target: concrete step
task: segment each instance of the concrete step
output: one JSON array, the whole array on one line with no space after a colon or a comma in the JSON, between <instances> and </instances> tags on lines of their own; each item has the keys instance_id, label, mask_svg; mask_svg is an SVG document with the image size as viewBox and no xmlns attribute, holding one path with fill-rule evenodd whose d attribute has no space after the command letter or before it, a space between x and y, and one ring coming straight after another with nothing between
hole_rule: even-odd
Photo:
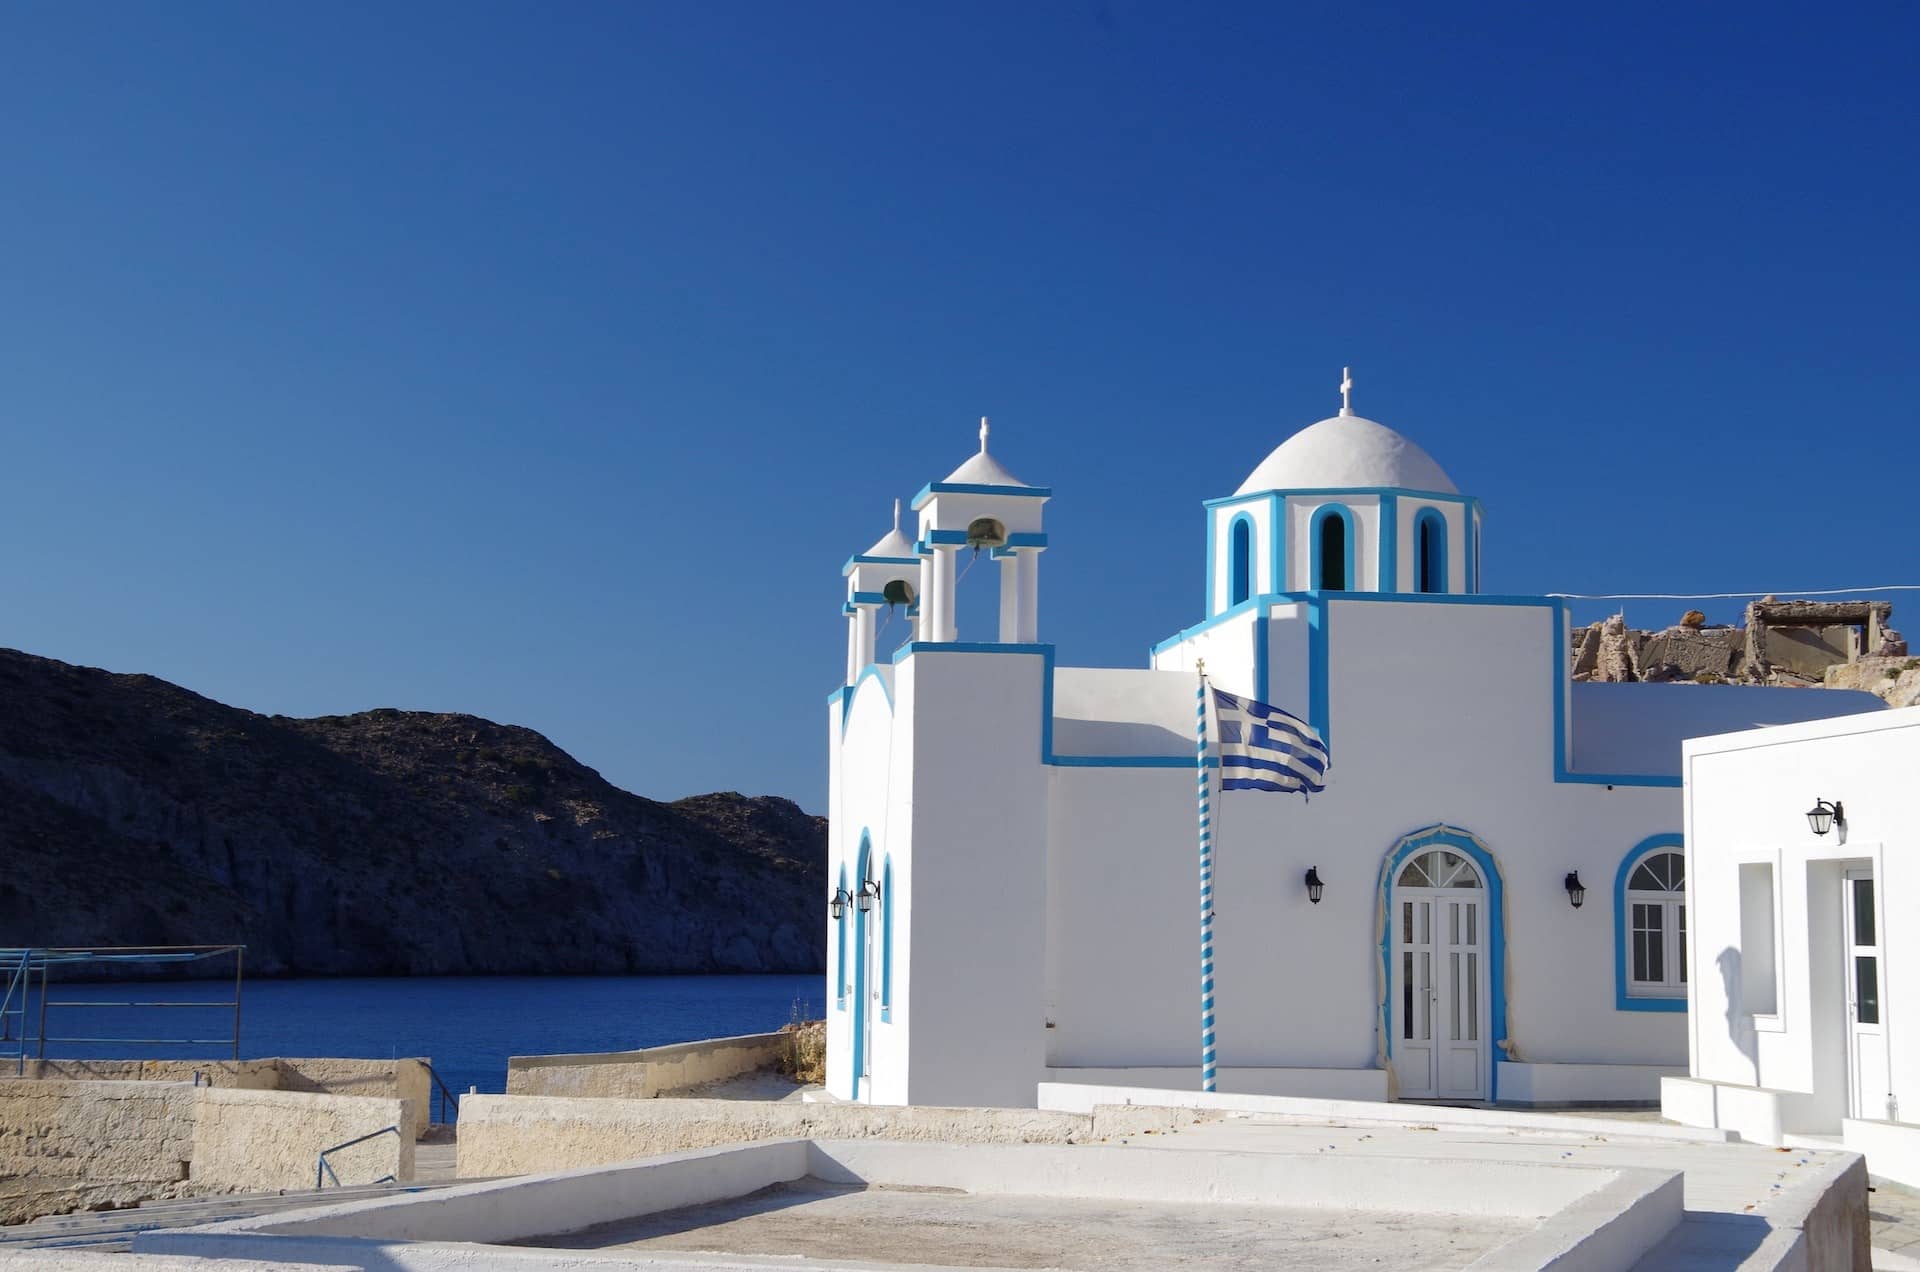
<instances>
[{"instance_id":1,"label":"concrete step","mask_svg":"<svg viewBox=\"0 0 1920 1272\"><path fill-rule=\"evenodd\" d=\"M126 1209L49 1217L0 1230L0 1248L84 1248L102 1251L130 1249L133 1236L142 1231L185 1227L407 1192L424 1191L445 1185L396 1185L388 1184L301 1191L168 1200Z\"/></svg>"}]
</instances>

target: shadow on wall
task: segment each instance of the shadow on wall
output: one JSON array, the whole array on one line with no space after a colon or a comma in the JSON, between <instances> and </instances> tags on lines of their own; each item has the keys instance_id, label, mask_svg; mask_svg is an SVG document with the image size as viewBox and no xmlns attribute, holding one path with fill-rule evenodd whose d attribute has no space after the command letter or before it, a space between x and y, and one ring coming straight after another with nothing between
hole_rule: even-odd
<instances>
[{"instance_id":1,"label":"shadow on wall","mask_svg":"<svg viewBox=\"0 0 1920 1272\"><path fill-rule=\"evenodd\" d=\"M1742 956L1737 948L1727 947L1717 956L1716 963L1722 978L1728 1034L1735 1046L1747 1059L1753 1070L1753 1083L1759 1084L1757 1052L1757 1037L1750 1014L1746 1013L1743 997Z\"/></svg>"}]
</instances>

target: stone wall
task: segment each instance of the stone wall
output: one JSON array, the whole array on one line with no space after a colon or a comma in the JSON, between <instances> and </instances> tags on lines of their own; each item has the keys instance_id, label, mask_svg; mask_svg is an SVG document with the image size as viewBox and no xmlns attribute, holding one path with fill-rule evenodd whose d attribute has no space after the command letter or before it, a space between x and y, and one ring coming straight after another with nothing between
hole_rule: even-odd
<instances>
[{"instance_id":1,"label":"stone wall","mask_svg":"<svg viewBox=\"0 0 1920 1272\"><path fill-rule=\"evenodd\" d=\"M193 1122L190 1185L194 1193L314 1188L319 1151L389 1127L406 1125L405 1101L391 1099L213 1088L201 1088ZM414 1143L410 1136L386 1134L328 1157L341 1185L368 1184L389 1175L406 1182L413 1174Z\"/></svg>"},{"instance_id":2,"label":"stone wall","mask_svg":"<svg viewBox=\"0 0 1920 1272\"><path fill-rule=\"evenodd\" d=\"M627 1052L547 1055L509 1058L506 1092L511 1095L642 1099L660 1096L775 1066L790 1036L776 1032L675 1044Z\"/></svg>"},{"instance_id":3,"label":"stone wall","mask_svg":"<svg viewBox=\"0 0 1920 1272\"><path fill-rule=\"evenodd\" d=\"M202 1085L270 1090L281 1088L280 1061L271 1059L235 1061L203 1060L27 1060L18 1076L30 1079L56 1079L76 1081L144 1081L198 1083Z\"/></svg>"},{"instance_id":4,"label":"stone wall","mask_svg":"<svg viewBox=\"0 0 1920 1272\"><path fill-rule=\"evenodd\" d=\"M458 1174L464 1178L514 1175L610 1164L658 1154L758 1140L798 1137L833 1139L875 1138L976 1143L1077 1143L1095 1137L1093 1116L1033 1110L683 1099L585 1099L505 1095L470 1097L463 1105L458 1150ZM1170 1114L1156 1110L1143 1114L1159 1126Z\"/></svg>"},{"instance_id":5,"label":"stone wall","mask_svg":"<svg viewBox=\"0 0 1920 1272\"><path fill-rule=\"evenodd\" d=\"M188 1178L193 1152L195 1088L179 1083L52 1080L0 1082L0 1222L9 1223L65 1209L128 1204L141 1199L180 1195Z\"/></svg>"},{"instance_id":6,"label":"stone wall","mask_svg":"<svg viewBox=\"0 0 1920 1272\"><path fill-rule=\"evenodd\" d=\"M1666 681L1706 683L1731 682L1813 687L1826 682L1827 670L1883 656L1905 656L1906 642L1889 627L1890 602L1782 602L1770 597L1748 605L1745 626L1707 625L1700 611L1688 611L1675 626L1655 631L1628 628L1621 614L1570 632L1570 669L1574 680L1609 682Z\"/></svg>"},{"instance_id":7,"label":"stone wall","mask_svg":"<svg viewBox=\"0 0 1920 1272\"><path fill-rule=\"evenodd\" d=\"M272 1091L239 1087L197 1087L186 1082L43 1078L0 1080L0 1223L11 1223L53 1213L197 1194L312 1187L319 1150L383 1127L406 1125L410 1111L403 1100ZM342 1184L365 1183L389 1174L409 1180L413 1165L413 1140L387 1135L332 1158Z\"/></svg>"}]
</instances>

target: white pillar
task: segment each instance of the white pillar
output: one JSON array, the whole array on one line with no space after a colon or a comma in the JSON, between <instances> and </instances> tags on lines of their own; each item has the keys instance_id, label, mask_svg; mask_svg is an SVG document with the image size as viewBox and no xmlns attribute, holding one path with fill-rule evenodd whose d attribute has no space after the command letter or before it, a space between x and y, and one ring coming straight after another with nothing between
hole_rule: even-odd
<instances>
[{"instance_id":1,"label":"white pillar","mask_svg":"<svg viewBox=\"0 0 1920 1272\"><path fill-rule=\"evenodd\" d=\"M1019 553L1011 553L1000 558L999 621L998 640L1002 643L1016 643L1019 639L1020 622L1019 575L1021 565Z\"/></svg>"},{"instance_id":2,"label":"white pillar","mask_svg":"<svg viewBox=\"0 0 1920 1272\"><path fill-rule=\"evenodd\" d=\"M929 638L935 642L949 643L957 641L955 551L952 546L934 546L933 552L938 610Z\"/></svg>"},{"instance_id":3,"label":"white pillar","mask_svg":"<svg viewBox=\"0 0 1920 1272\"><path fill-rule=\"evenodd\" d=\"M867 604L856 605L856 613L854 617L856 649L856 676L875 661L876 606Z\"/></svg>"},{"instance_id":4,"label":"white pillar","mask_svg":"<svg viewBox=\"0 0 1920 1272\"><path fill-rule=\"evenodd\" d=\"M1037 631L1038 609L1038 571L1039 551L1030 549L1019 552L1016 557L1019 564L1019 599L1018 610L1019 622L1016 639L1020 643L1036 643L1038 639Z\"/></svg>"},{"instance_id":5,"label":"white pillar","mask_svg":"<svg viewBox=\"0 0 1920 1272\"><path fill-rule=\"evenodd\" d=\"M864 664L859 661L858 615L857 609L855 614L849 615L846 684L851 685L855 683Z\"/></svg>"},{"instance_id":6,"label":"white pillar","mask_svg":"<svg viewBox=\"0 0 1920 1272\"><path fill-rule=\"evenodd\" d=\"M939 581L937 552L931 552L920 558L918 607L920 611L915 633L915 640L938 641L939 621Z\"/></svg>"}]
</instances>

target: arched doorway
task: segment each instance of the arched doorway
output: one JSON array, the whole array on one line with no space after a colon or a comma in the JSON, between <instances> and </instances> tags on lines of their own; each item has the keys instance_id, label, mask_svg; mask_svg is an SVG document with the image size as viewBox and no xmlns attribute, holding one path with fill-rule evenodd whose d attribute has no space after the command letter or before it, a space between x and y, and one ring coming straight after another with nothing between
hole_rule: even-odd
<instances>
[{"instance_id":1,"label":"arched doorway","mask_svg":"<svg viewBox=\"0 0 1920 1272\"><path fill-rule=\"evenodd\" d=\"M1401 1097L1482 1101L1490 1098L1492 1014L1491 970L1493 912L1488 881L1475 861L1459 846L1445 842L1416 847L1394 863L1388 910L1391 933L1389 961L1390 1054Z\"/></svg>"}]
</instances>

